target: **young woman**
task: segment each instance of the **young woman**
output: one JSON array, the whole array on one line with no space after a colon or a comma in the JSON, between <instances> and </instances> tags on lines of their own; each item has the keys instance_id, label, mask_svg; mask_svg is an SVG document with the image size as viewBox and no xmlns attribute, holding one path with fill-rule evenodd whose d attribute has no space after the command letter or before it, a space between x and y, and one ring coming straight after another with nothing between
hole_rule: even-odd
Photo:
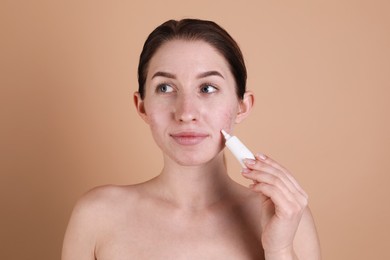
<instances>
[{"instance_id":1,"label":"young woman","mask_svg":"<svg viewBox=\"0 0 390 260\"><path fill-rule=\"evenodd\" d=\"M141 54L138 71L139 89L134 95L135 106L139 114L150 127L153 138L163 153L164 167L158 176L144 183L127 186L106 186L93 189L81 198L74 209L64 240L62 260L180 259L278 259L302 259L313 260L320 259L320 250L314 223L307 205L307 196L289 171L270 158L262 154L257 154L255 159L245 159L246 168L242 169L242 176L254 182L249 188L241 186L229 178L224 160L224 139L220 130L232 133L234 125L244 120L250 113L254 98L252 93L246 90L246 69L240 49L228 33L214 22L194 19L186 19L179 21L169 20L158 27L148 36Z\"/></svg>"}]
</instances>

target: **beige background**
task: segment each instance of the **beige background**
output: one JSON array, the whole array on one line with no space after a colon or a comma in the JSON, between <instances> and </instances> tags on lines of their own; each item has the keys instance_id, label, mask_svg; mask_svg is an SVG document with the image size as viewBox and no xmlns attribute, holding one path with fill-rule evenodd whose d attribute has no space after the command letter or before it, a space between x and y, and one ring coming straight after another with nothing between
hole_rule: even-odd
<instances>
[{"instance_id":1,"label":"beige background","mask_svg":"<svg viewBox=\"0 0 390 260\"><path fill-rule=\"evenodd\" d=\"M252 116L236 128L236 133L252 150L264 152L288 167L308 192L320 235L324 259L340 260L351 259L389 259L390 179L390 116L390 6L389 1L196 1L83 1L1 1L0 6L0 105L0 175L0 259L59 259L63 234L74 203L82 193L95 186L109 183L120 184L138 183L158 174L161 167L161 155L153 142L146 125L137 117L132 101L132 93L137 89L136 70L138 56L147 34L157 25L170 18L196 17L214 20L227 29L239 43L246 58L249 75L248 87L256 93L257 101ZM228 153L231 177L246 185L239 173L238 165Z\"/></svg>"}]
</instances>

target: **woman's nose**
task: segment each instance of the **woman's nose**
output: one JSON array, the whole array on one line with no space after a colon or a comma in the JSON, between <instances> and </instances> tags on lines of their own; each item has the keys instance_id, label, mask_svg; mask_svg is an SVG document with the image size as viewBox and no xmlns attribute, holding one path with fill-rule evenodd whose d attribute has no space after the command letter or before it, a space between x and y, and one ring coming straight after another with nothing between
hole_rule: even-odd
<instances>
[{"instance_id":1,"label":"woman's nose","mask_svg":"<svg viewBox=\"0 0 390 260\"><path fill-rule=\"evenodd\" d=\"M188 122L197 121L199 118L199 108L197 102L196 97L192 97L188 95L180 97L177 100L175 111L175 118L177 121L184 122Z\"/></svg>"}]
</instances>

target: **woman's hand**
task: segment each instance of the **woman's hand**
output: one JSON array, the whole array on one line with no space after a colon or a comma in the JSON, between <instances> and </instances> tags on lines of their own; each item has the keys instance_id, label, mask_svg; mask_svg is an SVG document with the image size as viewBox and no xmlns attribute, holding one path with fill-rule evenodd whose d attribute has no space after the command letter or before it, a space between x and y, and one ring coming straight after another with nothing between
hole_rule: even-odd
<instances>
[{"instance_id":1,"label":"woman's hand","mask_svg":"<svg viewBox=\"0 0 390 260\"><path fill-rule=\"evenodd\" d=\"M278 163L266 156L260 154L255 156L256 160L246 159L245 163L248 168L242 169L242 175L248 179L253 180L253 184L248 187L254 191L264 195L267 199L264 200L262 207L263 217L261 221L262 229L262 243L266 259L284 259L283 256L290 256L285 259L294 259L293 241L300 222L308 203L308 196L288 171Z\"/></svg>"}]
</instances>

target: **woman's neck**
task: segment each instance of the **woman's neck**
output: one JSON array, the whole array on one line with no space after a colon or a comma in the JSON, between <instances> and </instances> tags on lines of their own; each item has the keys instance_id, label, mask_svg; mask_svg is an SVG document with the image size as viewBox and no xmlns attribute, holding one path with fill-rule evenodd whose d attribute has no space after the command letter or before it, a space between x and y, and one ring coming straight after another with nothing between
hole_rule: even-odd
<instances>
[{"instance_id":1,"label":"woman's neck","mask_svg":"<svg viewBox=\"0 0 390 260\"><path fill-rule=\"evenodd\" d=\"M165 162L165 166L161 174L155 178L154 182L158 189L161 196L166 200L172 203L176 206L183 209L189 209L194 210L208 207L220 201L231 192L234 183L227 174L227 171L222 153L213 160L203 165L191 166L185 166L179 165L171 161Z\"/></svg>"}]
</instances>

